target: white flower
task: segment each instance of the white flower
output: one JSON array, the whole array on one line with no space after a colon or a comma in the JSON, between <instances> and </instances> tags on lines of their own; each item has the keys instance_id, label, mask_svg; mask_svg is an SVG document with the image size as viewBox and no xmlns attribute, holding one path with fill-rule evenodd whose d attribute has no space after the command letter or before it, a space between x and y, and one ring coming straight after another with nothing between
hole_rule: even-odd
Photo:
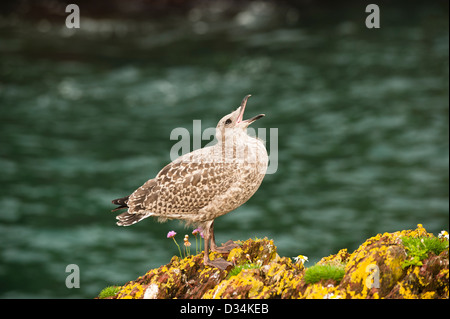
<instances>
[{"instance_id":1,"label":"white flower","mask_svg":"<svg viewBox=\"0 0 450 319\"><path fill-rule=\"evenodd\" d=\"M308 261L308 257L307 256L299 255L295 257L292 258L294 259L296 263L301 262L301 264L303 264Z\"/></svg>"},{"instance_id":2,"label":"white flower","mask_svg":"<svg viewBox=\"0 0 450 319\"><path fill-rule=\"evenodd\" d=\"M443 230L439 233L438 238L446 238L444 239L449 240L449 235L447 231Z\"/></svg>"}]
</instances>

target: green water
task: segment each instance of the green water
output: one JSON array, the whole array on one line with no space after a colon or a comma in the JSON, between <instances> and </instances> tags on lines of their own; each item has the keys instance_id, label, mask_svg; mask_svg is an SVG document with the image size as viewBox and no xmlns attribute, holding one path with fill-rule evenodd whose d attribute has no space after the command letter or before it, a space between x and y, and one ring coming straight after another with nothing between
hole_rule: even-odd
<instances>
[{"instance_id":1,"label":"green water","mask_svg":"<svg viewBox=\"0 0 450 319\"><path fill-rule=\"evenodd\" d=\"M419 223L433 233L449 228L448 183L448 55L448 16L442 8L424 5L406 16L400 8L383 8L382 28L375 30L366 29L364 8L357 8L342 19L331 13L306 22L277 20L264 24L247 24L245 17L224 19L217 23L203 22L193 13L188 18L141 22L85 19L80 30L72 33L56 22L2 19L0 25L0 168L0 297L95 297L104 286L123 283L167 262L179 251L166 235L169 230L177 230L178 243L190 231L175 220L161 225L150 219L128 228L117 227L110 200L127 195L157 173L170 160L169 151L176 142L169 138L173 128L184 127L191 131L194 119L202 119L202 129L215 126L218 120L237 106L245 95L251 93L246 117L266 113L254 128L278 128L278 168L275 174L267 175L259 190L247 204L215 222L217 241L245 239L256 236L273 238L281 256L308 255L310 266L320 259L345 247L352 251L368 237L378 233L413 228ZM80 266L81 289L67 289L65 268L69 263Z\"/></svg>"}]
</instances>

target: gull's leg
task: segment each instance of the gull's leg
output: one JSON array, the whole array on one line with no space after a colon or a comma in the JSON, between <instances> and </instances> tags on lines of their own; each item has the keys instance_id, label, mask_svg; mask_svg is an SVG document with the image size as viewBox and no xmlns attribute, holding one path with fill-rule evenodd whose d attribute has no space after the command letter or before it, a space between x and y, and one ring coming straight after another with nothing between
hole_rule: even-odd
<instances>
[{"instance_id":1,"label":"gull's leg","mask_svg":"<svg viewBox=\"0 0 450 319\"><path fill-rule=\"evenodd\" d=\"M215 242L214 227L214 221L213 221L210 227L211 241L211 250L216 252L223 253L228 253L233 249L238 247L240 246L236 244L231 240L229 240L225 243L220 246L222 247L218 247Z\"/></svg>"},{"instance_id":2,"label":"gull's leg","mask_svg":"<svg viewBox=\"0 0 450 319\"><path fill-rule=\"evenodd\" d=\"M232 263L229 262L221 258L217 258L213 260L209 260L209 245L213 243L214 243L213 226L212 228L213 222L212 220L211 222L207 222L203 232L205 244L204 257L204 264L207 266L215 267L221 269L221 270L225 270L232 267Z\"/></svg>"}]
</instances>

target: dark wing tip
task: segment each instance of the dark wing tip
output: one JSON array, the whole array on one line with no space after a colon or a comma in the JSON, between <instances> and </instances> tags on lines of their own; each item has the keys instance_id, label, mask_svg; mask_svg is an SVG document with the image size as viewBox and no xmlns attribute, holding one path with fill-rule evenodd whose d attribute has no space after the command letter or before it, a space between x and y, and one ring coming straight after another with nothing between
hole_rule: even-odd
<instances>
[{"instance_id":1,"label":"dark wing tip","mask_svg":"<svg viewBox=\"0 0 450 319\"><path fill-rule=\"evenodd\" d=\"M128 203L129 196L128 196L121 198L112 200L112 204L120 206L112 210L112 212L114 212L121 209L128 208L127 201Z\"/></svg>"}]
</instances>

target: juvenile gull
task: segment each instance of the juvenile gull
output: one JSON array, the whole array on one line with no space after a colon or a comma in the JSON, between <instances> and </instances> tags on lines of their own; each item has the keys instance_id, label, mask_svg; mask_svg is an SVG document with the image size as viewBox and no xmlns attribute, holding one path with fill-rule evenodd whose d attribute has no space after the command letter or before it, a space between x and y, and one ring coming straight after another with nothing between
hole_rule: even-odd
<instances>
[{"instance_id":1,"label":"juvenile gull","mask_svg":"<svg viewBox=\"0 0 450 319\"><path fill-rule=\"evenodd\" d=\"M258 189L265 175L268 164L268 157L266 149L262 141L247 134L247 127L265 114L260 114L247 120L242 120L249 94L243 100L239 108L222 118L218 123L216 129L216 135L217 143L181 156L163 168L155 178L149 180L130 195L121 199L112 200L113 204L120 205L114 211L127 208L127 211L117 216L119 226L130 226L150 216L157 217L160 222L170 219L177 219L185 221L187 225L196 225L202 228L205 242L204 259L204 264L222 269L228 268L232 264L221 258L209 260L209 250L225 253L238 246L230 240L218 248L215 242L213 225L215 219L237 208L246 202Z\"/></svg>"}]
</instances>

